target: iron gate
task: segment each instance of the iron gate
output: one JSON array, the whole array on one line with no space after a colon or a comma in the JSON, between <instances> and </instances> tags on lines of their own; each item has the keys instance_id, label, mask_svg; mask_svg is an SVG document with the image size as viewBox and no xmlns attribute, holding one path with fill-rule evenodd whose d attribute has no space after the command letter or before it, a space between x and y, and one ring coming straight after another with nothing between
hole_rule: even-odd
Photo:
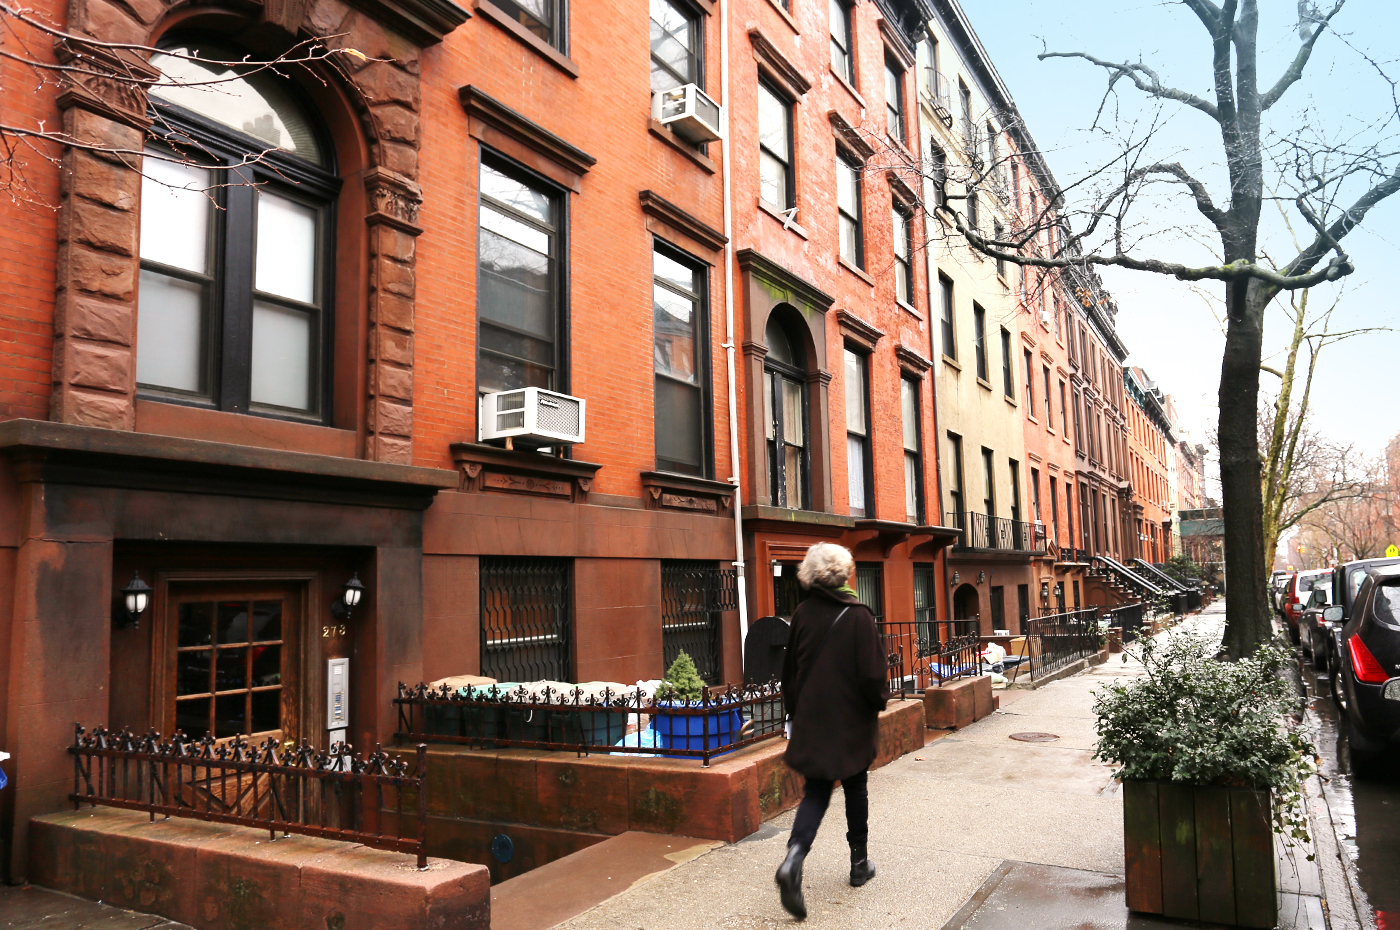
<instances>
[{"instance_id":1,"label":"iron gate","mask_svg":"<svg viewBox=\"0 0 1400 930\"><path fill-rule=\"evenodd\" d=\"M722 569L717 562L675 560L662 562L662 611L663 663L668 669L682 650L691 657L701 678L710 684L718 684L722 676L720 644L720 620L722 611L737 609L736 572L732 569Z\"/></svg>"},{"instance_id":2,"label":"iron gate","mask_svg":"<svg viewBox=\"0 0 1400 930\"><path fill-rule=\"evenodd\" d=\"M522 682L543 680L572 681L572 628L571 560L565 559L505 557L483 557L480 562L480 592L482 641L481 674L506 682Z\"/></svg>"}]
</instances>

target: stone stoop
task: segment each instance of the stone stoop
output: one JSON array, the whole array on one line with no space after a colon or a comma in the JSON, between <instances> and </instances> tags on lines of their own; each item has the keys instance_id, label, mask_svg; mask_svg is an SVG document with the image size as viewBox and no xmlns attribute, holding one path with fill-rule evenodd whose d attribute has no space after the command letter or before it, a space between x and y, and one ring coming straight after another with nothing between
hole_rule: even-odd
<instances>
[{"instance_id":1,"label":"stone stoop","mask_svg":"<svg viewBox=\"0 0 1400 930\"><path fill-rule=\"evenodd\" d=\"M35 884L132 910L154 914L203 930L393 930L452 927L456 930L490 930L490 880L484 866L432 858L426 871L417 871L414 856L301 835L270 840L267 831L184 819L149 821L147 814L100 808L41 815L30 820L29 879Z\"/></svg>"},{"instance_id":2,"label":"stone stoop","mask_svg":"<svg viewBox=\"0 0 1400 930\"><path fill-rule=\"evenodd\" d=\"M960 679L934 687L925 689L923 696L926 727L933 729L961 729L992 714L996 708L996 701L992 691L990 676L982 676Z\"/></svg>"}]
</instances>

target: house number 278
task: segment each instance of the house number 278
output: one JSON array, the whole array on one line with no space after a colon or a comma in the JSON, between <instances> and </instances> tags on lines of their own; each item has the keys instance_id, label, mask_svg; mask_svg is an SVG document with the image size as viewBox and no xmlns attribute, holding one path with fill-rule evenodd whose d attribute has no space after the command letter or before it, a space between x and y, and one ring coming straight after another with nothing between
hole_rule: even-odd
<instances>
[{"instance_id":1,"label":"house number 278","mask_svg":"<svg viewBox=\"0 0 1400 930\"><path fill-rule=\"evenodd\" d=\"M322 637L327 638L346 635L346 624L339 624L327 625L322 627Z\"/></svg>"}]
</instances>

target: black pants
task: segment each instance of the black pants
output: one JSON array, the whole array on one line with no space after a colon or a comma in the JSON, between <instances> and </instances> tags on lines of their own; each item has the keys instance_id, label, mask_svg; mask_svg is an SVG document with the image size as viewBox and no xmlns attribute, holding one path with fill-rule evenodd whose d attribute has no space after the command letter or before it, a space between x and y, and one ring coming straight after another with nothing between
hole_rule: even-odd
<instances>
[{"instance_id":1,"label":"black pants","mask_svg":"<svg viewBox=\"0 0 1400 930\"><path fill-rule=\"evenodd\" d=\"M835 782L829 780L806 778L803 799L798 808L788 845L800 845L804 851L810 850L829 803ZM853 847L865 847L868 837L868 810L867 771L841 781L845 801L848 844Z\"/></svg>"}]
</instances>

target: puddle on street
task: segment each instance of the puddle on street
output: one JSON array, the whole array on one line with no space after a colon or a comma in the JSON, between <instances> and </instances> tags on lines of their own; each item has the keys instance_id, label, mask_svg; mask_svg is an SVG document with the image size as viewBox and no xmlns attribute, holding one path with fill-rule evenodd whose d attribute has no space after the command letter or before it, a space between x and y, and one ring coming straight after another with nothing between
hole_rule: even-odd
<instances>
[{"instance_id":1,"label":"puddle on street","mask_svg":"<svg viewBox=\"0 0 1400 930\"><path fill-rule=\"evenodd\" d=\"M1376 916L1377 930L1400 930L1400 753L1394 753L1378 766L1378 773L1353 778L1349 749L1339 711L1328 691L1329 682L1325 675L1307 675L1314 713L1320 728L1315 738L1322 760L1320 773L1329 780L1327 787L1332 815L1346 851L1356 865L1362 887Z\"/></svg>"}]
</instances>

